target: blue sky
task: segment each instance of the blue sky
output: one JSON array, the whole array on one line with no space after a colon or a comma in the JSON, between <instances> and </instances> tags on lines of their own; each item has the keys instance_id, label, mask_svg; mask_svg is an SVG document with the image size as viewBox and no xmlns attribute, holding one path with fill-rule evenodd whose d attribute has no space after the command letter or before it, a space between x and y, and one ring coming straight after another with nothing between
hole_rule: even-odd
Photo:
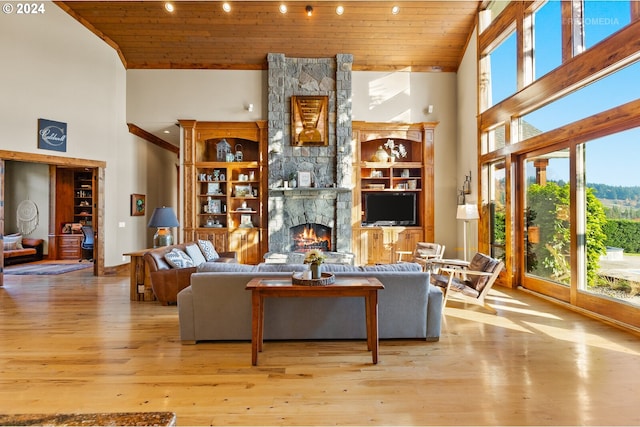
<instances>
[{"instance_id":1,"label":"blue sky","mask_svg":"<svg viewBox=\"0 0 640 427\"><path fill-rule=\"evenodd\" d=\"M611 108L640 98L640 86L637 82L640 71L640 63L635 63L621 70L526 116L525 120L543 131L547 131ZM640 154L640 129L636 128L628 131L588 143L586 152L587 168L587 182L624 186L640 186L640 173L638 173ZM560 1L552 0L538 11L535 18L536 76L544 74L560 65L561 57L561 38ZM585 42L587 49L615 32L630 22L629 1L602 1L586 0L585 5ZM515 37L511 37L491 55L492 67L492 85L494 103L515 92L516 88L516 42Z\"/></svg>"}]
</instances>

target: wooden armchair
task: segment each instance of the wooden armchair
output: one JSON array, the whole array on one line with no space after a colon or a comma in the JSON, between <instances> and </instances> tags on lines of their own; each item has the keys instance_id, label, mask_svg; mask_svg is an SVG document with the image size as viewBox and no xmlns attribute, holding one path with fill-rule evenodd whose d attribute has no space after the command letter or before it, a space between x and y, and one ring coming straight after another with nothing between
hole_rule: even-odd
<instances>
[{"instance_id":1,"label":"wooden armchair","mask_svg":"<svg viewBox=\"0 0 640 427\"><path fill-rule=\"evenodd\" d=\"M445 306L448 298L453 295L466 302L470 302L482 306L493 314L497 313L495 309L491 307L485 302L485 298L504 266L503 262L499 260L480 253L476 253L471 261L467 262L458 260L454 262L447 263L447 260L442 260L443 265L439 271L447 274L431 274L431 282L432 284L443 288L444 296L443 306ZM456 266L445 266L448 264Z\"/></svg>"},{"instance_id":2,"label":"wooden armchair","mask_svg":"<svg viewBox=\"0 0 640 427\"><path fill-rule=\"evenodd\" d=\"M403 255L410 255L412 259L408 259L404 262L414 262L422 265L424 271L431 271L432 262L433 260L442 259L444 254L445 246L436 243L418 242L413 252L407 251L395 251L398 255L398 262L402 262L405 260L402 260Z\"/></svg>"}]
</instances>

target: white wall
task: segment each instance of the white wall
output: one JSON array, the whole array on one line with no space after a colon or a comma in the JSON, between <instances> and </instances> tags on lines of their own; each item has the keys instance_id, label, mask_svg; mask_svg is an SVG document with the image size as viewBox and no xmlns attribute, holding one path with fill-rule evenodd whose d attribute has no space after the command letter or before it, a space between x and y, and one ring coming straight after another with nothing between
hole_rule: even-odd
<instances>
[{"instance_id":1,"label":"white wall","mask_svg":"<svg viewBox=\"0 0 640 427\"><path fill-rule=\"evenodd\" d=\"M49 182L49 165L10 161L6 161L5 166L5 234L18 232L17 217L17 207L23 200L30 200L36 204L38 211L38 224L35 230L26 236L30 238L44 239L43 253L48 254L49 204L50 191Z\"/></svg>"},{"instance_id":2,"label":"white wall","mask_svg":"<svg viewBox=\"0 0 640 427\"><path fill-rule=\"evenodd\" d=\"M477 39L475 29L458 71L457 83L458 87L457 127L459 131L457 144L458 152L456 168L457 172L457 190L461 189L465 175L472 171L472 193L466 196L466 202L474 204L479 201L478 190L477 162L478 157L477 142L477 93L478 88L477 81ZM468 238L469 246L468 251L471 257L477 251L478 233L478 221L470 221ZM456 257L463 258L463 221L458 220L458 253Z\"/></svg>"},{"instance_id":3,"label":"white wall","mask_svg":"<svg viewBox=\"0 0 640 427\"><path fill-rule=\"evenodd\" d=\"M115 51L52 3L45 2L46 13L37 15L0 14L0 49L3 65L0 69L0 118L1 122L0 149L28 153L105 161L107 165L104 184L105 196L104 228L105 242L105 266L123 264L122 253L148 246L148 231L145 220L129 216L129 193L147 193L148 188L169 182L175 188L175 170L165 165L172 160L143 141L129 134L126 124L126 72ZM37 118L45 118L68 123L67 151L63 153L37 149ZM166 197L175 197L175 190L170 189ZM118 228L118 222L124 222L125 228Z\"/></svg>"},{"instance_id":4,"label":"white wall","mask_svg":"<svg viewBox=\"0 0 640 427\"><path fill-rule=\"evenodd\" d=\"M139 126L143 124L165 123L174 124L180 119L193 119L201 121L249 121L262 120L267 117L266 100L268 86L267 81L267 72L259 70L238 71L222 70L127 70L127 120ZM245 109L249 103L254 104L254 109L251 113Z\"/></svg>"}]
</instances>

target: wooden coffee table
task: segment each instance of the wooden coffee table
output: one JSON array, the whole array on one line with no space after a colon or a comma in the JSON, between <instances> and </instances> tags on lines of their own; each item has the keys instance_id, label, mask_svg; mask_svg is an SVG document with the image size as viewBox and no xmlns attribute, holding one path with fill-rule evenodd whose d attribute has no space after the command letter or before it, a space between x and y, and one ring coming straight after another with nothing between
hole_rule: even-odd
<instances>
[{"instance_id":1,"label":"wooden coffee table","mask_svg":"<svg viewBox=\"0 0 640 427\"><path fill-rule=\"evenodd\" d=\"M372 352L372 362L377 365L379 344L378 335L378 291L385 288L376 277L344 277L336 278L334 284L323 286L308 286L292 284L291 278L276 279L255 277L246 285L246 289L252 291L252 365L257 366L258 354L263 348L264 322L264 299L270 297L364 297L366 310L367 349Z\"/></svg>"}]
</instances>

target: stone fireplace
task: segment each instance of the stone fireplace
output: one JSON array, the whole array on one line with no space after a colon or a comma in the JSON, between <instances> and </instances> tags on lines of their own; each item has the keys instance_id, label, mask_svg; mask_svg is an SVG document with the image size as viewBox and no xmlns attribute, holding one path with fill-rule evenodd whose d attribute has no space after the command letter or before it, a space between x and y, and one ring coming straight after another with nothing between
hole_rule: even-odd
<instances>
[{"instance_id":1,"label":"stone fireplace","mask_svg":"<svg viewBox=\"0 0 640 427\"><path fill-rule=\"evenodd\" d=\"M323 251L331 251L332 249L331 243L332 237L331 228L321 224L313 223L307 223L294 226L289 228L291 239L291 250L295 252L306 252L315 249Z\"/></svg>"},{"instance_id":2,"label":"stone fireplace","mask_svg":"<svg viewBox=\"0 0 640 427\"><path fill-rule=\"evenodd\" d=\"M351 224L353 156L351 141L351 77L352 55L341 54L333 58L287 58L282 54L268 54L269 70L269 127L269 219L269 252L282 252L303 251L296 248L292 234L293 230L313 224L315 234L321 229L324 236L319 245L328 245L328 249L319 249L347 253L351 252L352 229ZM327 146L292 146L291 141L291 95L328 95L329 129ZM296 178L299 171L311 172L312 187L297 188L285 187L284 182Z\"/></svg>"}]
</instances>

